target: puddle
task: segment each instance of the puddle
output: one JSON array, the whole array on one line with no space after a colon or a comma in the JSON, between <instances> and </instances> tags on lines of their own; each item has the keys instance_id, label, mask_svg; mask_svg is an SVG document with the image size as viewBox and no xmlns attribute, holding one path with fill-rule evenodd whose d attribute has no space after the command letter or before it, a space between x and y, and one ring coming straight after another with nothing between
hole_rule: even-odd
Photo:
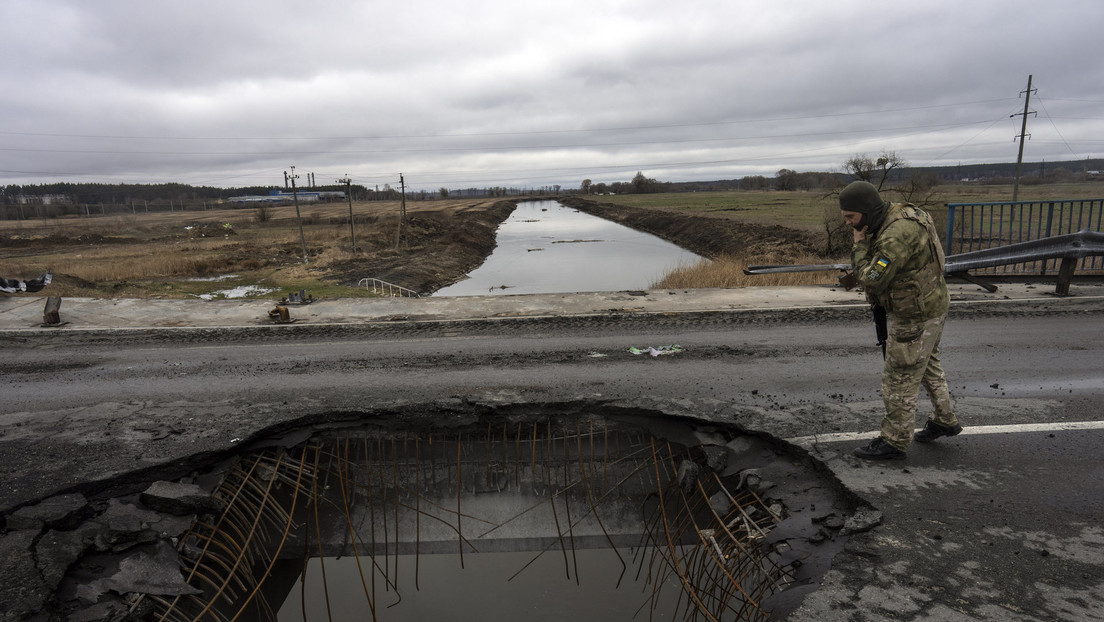
<instances>
[{"instance_id":1,"label":"puddle","mask_svg":"<svg viewBox=\"0 0 1104 622\"><path fill-rule=\"evenodd\" d=\"M207 277L193 277L185 280L193 282L217 282L231 279L238 278L239 275L235 274L225 274L227 275L222 275Z\"/></svg>"},{"instance_id":2,"label":"puddle","mask_svg":"<svg viewBox=\"0 0 1104 622\"><path fill-rule=\"evenodd\" d=\"M612 549L584 549L574 551L570 561L579 567L578 581L568 576L558 552L537 557L529 553L482 553L466 555L461 568L459 555L400 556L391 560L398 570L391 573L400 589L384 591L386 577L376 571L377 619L409 621L457 619L457 612L473 612L471 616L458 616L483 620L523 620L527 622L602 621L629 619L637 612L636 619L678 619L685 608L679 578L671 573L662 584L655 586L645 566L663 553L650 547L633 550L633 558L621 559ZM359 573L365 566L353 557L310 559L302 582L296 571L292 577L294 582L277 617L282 622L314 621L357 622L372 618ZM323 604L327 588L330 594L328 608ZM417 580L417 588L403 590L402 586L414 586ZM310 604L304 617L304 601ZM323 586L322 561L326 572Z\"/></svg>"},{"instance_id":3,"label":"puddle","mask_svg":"<svg viewBox=\"0 0 1104 622\"><path fill-rule=\"evenodd\" d=\"M558 416L482 411L476 413L438 412L359 414L355 423L296 430L278 438L250 441L230 463L188 480L213 482L195 523L184 533L158 528L162 540L136 561L124 550L71 566L65 595L86 608L113 599L95 569L153 564L170 577L159 592L145 592L147 583L111 578L127 607L163 619L328 620L522 619L587 621L671 619L765 620L786 615L814 588L846 540L847 524L862 504L796 448L719 424L696 423L653 412L601 412ZM136 500L112 500L109 514L141 517L142 524L157 524L151 510L158 495L148 491ZM162 488L192 484L160 483Z\"/></svg>"},{"instance_id":4,"label":"puddle","mask_svg":"<svg viewBox=\"0 0 1104 622\"><path fill-rule=\"evenodd\" d=\"M275 288L266 288L255 285L243 285L236 287L198 295L198 297L204 300L245 298L253 296L262 296L277 291Z\"/></svg>"}]
</instances>

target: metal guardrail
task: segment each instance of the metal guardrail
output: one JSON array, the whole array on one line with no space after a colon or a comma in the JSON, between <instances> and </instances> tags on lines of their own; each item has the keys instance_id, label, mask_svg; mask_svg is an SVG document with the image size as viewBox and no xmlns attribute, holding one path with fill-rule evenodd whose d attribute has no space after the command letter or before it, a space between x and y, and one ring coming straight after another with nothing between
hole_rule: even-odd
<instances>
[{"instance_id":1,"label":"metal guardrail","mask_svg":"<svg viewBox=\"0 0 1104 622\"><path fill-rule=\"evenodd\" d=\"M947 222L944 240L945 252L948 257L1045 239L1051 239L1081 231L1104 231L1104 199L1058 200L988 203L963 203L947 204ZM1018 262L993 264L981 269L988 274L1044 274L1057 267L1057 257L1046 260L1035 259ZM1097 255L1081 257L1076 269L1082 273L1104 271L1104 258Z\"/></svg>"},{"instance_id":2,"label":"metal guardrail","mask_svg":"<svg viewBox=\"0 0 1104 622\"><path fill-rule=\"evenodd\" d=\"M419 294L414 290L387 282L376 278L364 278L359 281L358 286L362 286L377 294L395 297L407 297L418 298Z\"/></svg>"},{"instance_id":3,"label":"metal guardrail","mask_svg":"<svg viewBox=\"0 0 1104 622\"><path fill-rule=\"evenodd\" d=\"M1005 265L1036 262L1044 260L1057 259L1065 260L1104 256L1104 233L1086 230L1077 233L1062 235L959 254L947 257L946 270L948 274Z\"/></svg>"},{"instance_id":4,"label":"metal guardrail","mask_svg":"<svg viewBox=\"0 0 1104 622\"><path fill-rule=\"evenodd\" d=\"M1092 258L1094 263L1104 256L1104 233L1086 230L1077 233L1063 235L960 254L947 258L946 273L963 275L968 271L1010 265L1043 263L1042 274L1046 275L1046 263L1051 260L1060 260L1055 294L1068 295L1071 281L1079 261L1086 264L1086 259Z\"/></svg>"},{"instance_id":5,"label":"metal guardrail","mask_svg":"<svg viewBox=\"0 0 1104 622\"><path fill-rule=\"evenodd\" d=\"M969 275L969 271L1001 266L1055 260L1060 260L1056 291L1058 295L1068 295L1070 283L1078 262L1088 258L1104 258L1104 233L1086 230L1076 233L1057 236L953 255L946 257L945 274L974 282L991 291L996 291L995 286L980 281ZM761 265L748 266L744 271L748 275L775 273L840 270L846 272L853 268L849 262L835 264L779 266ZM841 284L846 284L842 277Z\"/></svg>"}]
</instances>

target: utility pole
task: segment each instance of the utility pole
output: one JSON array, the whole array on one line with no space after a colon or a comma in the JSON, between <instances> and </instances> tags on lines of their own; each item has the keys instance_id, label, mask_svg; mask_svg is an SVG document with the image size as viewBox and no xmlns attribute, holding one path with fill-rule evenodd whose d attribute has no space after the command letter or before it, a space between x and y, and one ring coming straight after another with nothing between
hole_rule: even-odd
<instances>
[{"instance_id":1,"label":"utility pole","mask_svg":"<svg viewBox=\"0 0 1104 622\"><path fill-rule=\"evenodd\" d=\"M1019 149L1015 173L1013 194L1012 201L1017 201L1018 197L1018 191L1023 155L1025 138L1029 136L1026 131L1027 118L1028 114L1035 114L1035 111L1029 111L1029 106L1030 96L1033 90L1031 85L1033 76L1029 75L1026 91L1021 92L1025 95L1025 104L1023 113L1016 113L1009 116L1012 117L1022 114L1022 121L1021 132L1019 135Z\"/></svg>"},{"instance_id":2,"label":"utility pole","mask_svg":"<svg viewBox=\"0 0 1104 622\"><path fill-rule=\"evenodd\" d=\"M307 248L305 242L305 238L302 221L295 180L299 176L295 174L295 167L291 165L291 174L287 177L290 179L296 213L301 241L304 263L309 263Z\"/></svg>"},{"instance_id":3,"label":"utility pole","mask_svg":"<svg viewBox=\"0 0 1104 622\"><path fill-rule=\"evenodd\" d=\"M353 212L353 207L351 195L351 180L347 175L343 178L336 180L337 183L342 183L346 185L346 192L349 208L350 230L352 251L355 256L357 250L355 242L354 217Z\"/></svg>"},{"instance_id":4,"label":"utility pole","mask_svg":"<svg viewBox=\"0 0 1104 622\"><path fill-rule=\"evenodd\" d=\"M405 182L402 174L400 174L400 182L401 196L399 220L396 238L396 250L400 249L399 248L402 235L403 226L406 215L405 188Z\"/></svg>"}]
</instances>

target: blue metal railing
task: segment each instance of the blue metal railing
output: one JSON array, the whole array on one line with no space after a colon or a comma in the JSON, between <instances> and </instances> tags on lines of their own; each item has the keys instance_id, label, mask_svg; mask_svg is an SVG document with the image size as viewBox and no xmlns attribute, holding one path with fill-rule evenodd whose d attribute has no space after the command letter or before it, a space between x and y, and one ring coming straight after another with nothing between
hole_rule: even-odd
<instances>
[{"instance_id":1,"label":"blue metal railing","mask_svg":"<svg viewBox=\"0 0 1104 622\"><path fill-rule=\"evenodd\" d=\"M1060 200L984 203L966 203L948 204L946 235L944 241L946 255L954 255L1074 233L1085 230L1099 232L1104 231L1104 199ZM988 267L981 272L989 273L1046 274L1048 270L1057 270L1060 258L1009 265ZM1104 271L1104 257L1090 256L1079 260L1077 269L1079 273Z\"/></svg>"}]
</instances>

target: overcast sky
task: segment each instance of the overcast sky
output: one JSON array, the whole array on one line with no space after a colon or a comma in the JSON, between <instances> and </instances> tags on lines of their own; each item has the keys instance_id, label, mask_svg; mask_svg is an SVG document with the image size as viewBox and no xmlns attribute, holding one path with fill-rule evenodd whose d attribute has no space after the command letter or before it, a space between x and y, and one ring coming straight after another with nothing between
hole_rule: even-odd
<instances>
[{"instance_id":1,"label":"overcast sky","mask_svg":"<svg viewBox=\"0 0 1104 622\"><path fill-rule=\"evenodd\" d=\"M177 182L214 186L281 185L290 166L324 184L347 175L359 184L397 186L400 172L412 189L575 186L587 177L595 182L629 181L638 170L663 182L773 176L780 169L838 171L852 154L892 151L914 166L1015 161L1028 75L1034 75L1025 163L1104 157L1104 4L1096 0L813 1L407 0L289 2L282 0L2 0L0 10L3 89L0 93L0 184L64 181L115 183Z\"/></svg>"}]
</instances>

